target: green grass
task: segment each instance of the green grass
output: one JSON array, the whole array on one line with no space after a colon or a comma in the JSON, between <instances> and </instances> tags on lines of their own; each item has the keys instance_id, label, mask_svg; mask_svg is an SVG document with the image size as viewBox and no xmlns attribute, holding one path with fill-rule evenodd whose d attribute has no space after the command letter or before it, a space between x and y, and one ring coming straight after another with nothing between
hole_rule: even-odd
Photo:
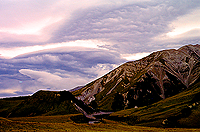
<instances>
[{"instance_id":1,"label":"green grass","mask_svg":"<svg viewBox=\"0 0 200 132\"><path fill-rule=\"evenodd\" d=\"M114 121L106 120L98 124L79 123L75 123L69 118L72 116L77 116L73 114L72 115L54 116L44 116L30 117L26 117L8 118L0 118L0 131L45 131L43 132L50 131L58 132L65 131L74 131L72 132L86 131L90 132L91 131L107 131L112 132L133 131L137 132L142 131L148 131L146 132L153 131L165 132L168 131L199 131L200 129L181 129L175 128L177 129L159 128L149 127L135 126L131 126Z\"/></svg>"},{"instance_id":2,"label":"green grass","mask_svg":"<svg viewBox=\"0 0 200 132\"><path fill-rule=\"evenodd\" d=\"M120 120L133 125L141 125L148 126L163 127L162 125L162 121L167 118L174 117L179 117L181 113L181 110L185 108L192 103L192 99L199 93L200 93L200 82L192 87L188 90L182 92L176 95L160 101L151 105L142 107L135 109L136 108L128 109L124 110L113 113L110 116L111 119L116 120ZM179 123L181 127L199 127L199 122L197 121L200 121L198 117L200 117L200 108L199 104L197 107L193 109L191 114L189 117L178 119L178 123Z\"/></svg>"}]
</instances>

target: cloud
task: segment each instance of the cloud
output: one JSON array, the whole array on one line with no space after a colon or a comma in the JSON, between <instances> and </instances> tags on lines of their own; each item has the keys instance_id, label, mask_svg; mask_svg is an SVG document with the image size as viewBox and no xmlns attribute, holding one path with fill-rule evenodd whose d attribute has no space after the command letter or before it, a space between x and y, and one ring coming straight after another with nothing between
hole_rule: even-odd
<instances>
[{"instance_id":1,"label":"cloud","mask_svg":"<svg viewBox=\"0 0 200 132\"><path fill-rule=\"evenodd\" d=\"M85 1L84 6L79 3L82 3L82 1L77 1L61 0L55 1L51 0L47 1L42 0L40 1L36 0L36 1L27 0L25 1L1 1L0 16L3 21L0 22L0 33L1 35L0 40L3 42L21 41L22 42L42 42L46 41L51 37L51 33L63 23L63 20L67 20L71 17L71 13L75 10L79 9L80 8L85 8L89 6L94 4L94 2L88 2L88 0Z\"/></svg>"},{"instance_id":2,"label":"cloud","mask_svg":"<svg viewBox=\"0 0 200 132\"><path fill-rule=\"evenodd\" d=\"M3 21L0 22L0 32L1 36L0 38L1 42L16 42L14 41L21 42L31 42L33 43L44 42L50 39L51 37L51 33L55 31L60 26L65 22L69 21L73 16L73 13L78 10L84 10L91 7L95 7L103 5L121 5L125 3L130 3L130 1L128 0L124 1L120 0L116 1L96 0L91 1L87 0L78 0L74 1L68 0L56 0L58 1L50 0L47 1L43 0L37 0L33 1L29 0L22 0L18 1L8 0L2 0L4 1L0 1L1 8L0 9L0 16Z\"/></svg>"},{"instance_id":3,"label":"cloud","mask_svg":"<svg viewBox=\"0 0 200 132\"><path fill-rule=\"evenodd\" d=\"M74 1L68 0L48 0L50 1L38 0L34 1L28 0L21 0L19 1L11 0L0 1L0 27L0 90L5 91L0 96L7 96L29 94L38 90L50 88L55 89L69 89L78 85L82 85L103 75L117 66L129 60L136 60L145 56L154 51L172 48L177 48L186 44L191 44L199 43L199 8L200 4L198 0L190 0L178 1L170 0L166 1L162 0L95 0L92 1L86 0L78 0Z\"/></svg>"},{"instance_id":4,"label":"cloud","mask_svg":"<svg viewBox=\"0 0 200 132\"><path fill-rule=\"evenodd\" d=\"M2 77L0 77L0 82L1 80L0 87L1 85L0 90L0 98L5 97L19 96L23 96L32 94L36 91L42 89L47 89L47 87L45 87L39 82L37 82L33 80L25 80L22 78L18 79L20 78L15 78L11 79L7 77L6 79L5 75L2 81ZM26 75L21 75L24 76Z\"/></svg>"},{"instance_id":5,"label":"cloud","mask_svg":"<svg viewBox=\"0 0 200 132\"><path fill-rule=\"evenodd\" d=\"M1 89L0 92L2 94L17 94L15 92L19 91L16 89L11 89L13 88L9 89Z\"/></svg>"},{"instance_id":6,"label":"cloud","mask_svg":"<svg viewBox=\"0 0 200 132\"><path fill-rule=\"evenodd\" d=\"M65 83L64 87L65 85L66 87L67 82L67 78L63 78L59 76L49 73L45 71L38 71L27 69L23 69L19 70L20 73L24 75L28 76L33 79L37 81L38 82L42 83L44 86L49 87L51 86L52 89L60 89L58 88L62 89L64 88L63 85Z\"/></svg>"},{"instance_id":7,"label":"cloud","mask_svg":"<svg viewBox=\"0 0 200 132\"><path fill-rule=\"evenodd\" d=\"M90 77L90 75L95 73L97 76L95 77L99 77L105 74L111 70L109 69L115 69L113 68L117 66L115 65L97 64L98 65L91 67L93 68L83 68L85 71L89 76L75 73L76 72L69 72L63 71L60 73L59 71L61 70L56 70L56 72L54 73L50 73L46 71L39 71L28 69L23 69L19 70L20 73L29 77L37 82L41 83L42 87L44 87L55 90L61 90L65 89L68 90L77 86L83 86L89 82L93 80L94 79ZM65 74L62 73L64 72Z\"/></svg>"},{"instance_id":8,"label":"cloud","mask_svg":"<svg viewBox=\"0 0 200 132\"><path fill-rule=\"evenodd\" d=\"M200 17L199 13L200 11L199 9L195 9L195 5L192 10L192 7L188 12L184 14L179 16L168 25L171 29L169 32L166 32L155 37L153 39L154 43L155 42L160 44L155 44L160 48L164 49L171 48L178 48L184 45L189 44L196 44L200 43L199 37L200 35L200 27L199 25L200 21L198 18ZM152 45L154 44L149 44Z\"/></svg>"},{"instance_id":9,"label":"cloud","mask_svg":"<svg viewBox=\"0 0 200 132\"><path fill-rule=\"evenodd\" d=\"M4 48L0 49L0 54L2 57L11 58L16 57L16 56L32 52L46 50L48 49L53 50L59 48L69 48L73 47L77 49L86 48L98 49L102 49L101 46L108 44L105 42L100 41L96 40L77 40L75 41L67 42L55 43L43 45L28 46L24 47L7 48Z\"/></svg>"},{"instance_id":10,"label":"cloud","mask_svg":"<svg viewBox=\"0 0 200 132\"><path fill-rule=\"evenodd\" d=\"M111 7L107 6L95 8L91 8L87 10L80 10L74 13L74 17L60 28L60 30L56 31L54 36L51 41L68 41L80 39L97 39L110 42L110 45L103 46L121 53L125 53L151 52L154 50L159 50L158 47L154 47L154 45L158 45L163 46L158 43L152 38L158 38L162 34L166 34L173 31L173 27L169 25L179 17L186 15L185 19L189 17L188 13L196 9L200 4L196 1L191 2L189 1L180 2L168 1L151 1L149 2L135 3L127 5L115 6Z\"/></svg>"},{"instance_id":11,"label":"cloud","mask_svg":"<svg viewBox=\"0 0 200 132\"><path fill-rule=\"evenodd\" d=\"M1 97L10 96L20 96L16 93L19 92L23 92L23 90L21 86L20 85L19 81L20 80L14 79L11 77L2 76L1 74L0 79L0 99Z\"/></svg>"},{"instance_id":12,"label":"cloud","mask_svg":"<svg viewBox=\"0 0 200 132\"><path fill-rule=\"evenodd\" d=\"M50 1L33 1L27 0L25 1L1 1L2 8L0 10L0 16L4 21L0 21L0 46L8 47L42 45L63 43L72 41L83 40L96 40L109 43L102 47L125 54L130 54L142 52L150 52L166 48L162 42L160 44L160 36L166 36L182 30L185 26L190 28L184 31L194 30L196 26L190 26L199 23L197 19L199 15L199 9L200 3L196 0L174 1L172 0L168 1L146 0L141 1L121 0L101 0L87 1L89 0L75 1L66 0ZM174 43L178 43L182 42L183 38L182 36L181 39L174 40ZM183 40L190 42L192 41L188 37ZM168 42L165 45L170 44L169 37ZM184 23L188 25L184 26Z\"/></svg>"},{"instance_id":13,"label":"cloud","mask_svg":"<svg viewBox=\"0 0 200 132\"><path fill-rule=\"evenodd\" d=\"M13 42L17 41L24 42L22 41L31 42L42 42L47 40L50 38L50 34L47 32L43 30L47 28L47 27L51 26L58 27L54 25L56 24L54 23L60 24L57 22L61 22L64 18L64 14L61 13L59 9L57 12L55 8L52 8L52 5L56 4L56 2L50 1L44 3L44 1L32 1L26 0L28 1L1 1L0 16L3 21L0 22L0 30L1 36L0 38L1 42Z\"/></svg>"},{"instance_id":14,"label":"cloud","mask_svg":"<svg viewBox=\"0 0 200 132\"><path fill-rule=\"evenodd\" d=\"M199 15L200 10L198 9L199 10L195 10L191 12L190 13L179 17L169 25L174 29L172 31L167 33L167 36L172 37L177 37L175 36L180 35L192 30L197 29L199 29L200 27L199 22L200 24L200 20L196 18L200 18L200 13Z\"/></svg>"},{"instance_id":15,"label":"cloud","mask_svg":"<svg viewBox=\"0 0 200 132\"><path fill-rule=\"evenodd\" d=\"M144 52L142 53L128 54L122 54L122 58L124 58L129 61L132 61L142 59L142 58L147 56L151 54L147 52Z\"/></svg>"},{"instance_id":16,"label":"cloud","mask_svg":"<svg viewBox=\"0 0 200 132\"><path fill-rule=\"evenodd\" d=\"M1 97L6 96L10 96L25 95L33 93L39 89L63 90L64 89L68 90L75 87L80 85L82 86L95 79L105 74L117 66L125 61L125 59L121 58L117 52L113 52L103 49L98 49L84 48L79 50L79 51L72 49L62 48L62 49L59 48L52 51L46 50L39 52L29 54L25 54L14 58L8 59L4 59L0 60L0 90L7 89L13 90L13 93L4 93L0 94ZM13 86L18 87L17 91Z\"/></svg>"}]
</instances>

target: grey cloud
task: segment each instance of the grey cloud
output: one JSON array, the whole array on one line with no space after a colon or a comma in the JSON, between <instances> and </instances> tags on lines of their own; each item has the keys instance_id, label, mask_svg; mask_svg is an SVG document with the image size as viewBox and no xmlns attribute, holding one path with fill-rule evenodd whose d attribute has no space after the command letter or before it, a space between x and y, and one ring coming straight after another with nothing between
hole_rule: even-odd
<instances>
[{"instance_id":1,"label":"grey cloud","mask_svg":"<svg viewBox=\"0 0 200 132\"><path fill-rule=\"evenodd\" d=\"M72 65L74 66L72 67L80 67L78 66L87 67L91 67L99 63L104 64L118 64L126 60L124 60L120 58L120 54L116 52L112 52L104 50L95 50L93 51L76 51L66 52L50 53L52 52L33 54L35 55L29 55L21 57L17 57L9 61L11 64L14 63L18 63L25 66L29 64L42 65L40 66L48 65L45 67L52 67L56 68L56 65L60 66L61 65L67 66Z\"/></svg>"},{"instance_id":2,"label":"grey cloud","mask_svg":"<svg viewBox=\"0 0 200 132\"><path fill-rule=\"evenodd\" d=\"M148 52L149 48L152 50L153 45L148 47L149 42L152 42L152 38L168 32L172 30L168 25L179 16L186 14L196 8L200 5L198 1L190 1L187 0L183 1L163 1L138 3L130 5L112 7L102 7L94 8L82 11L75 12L73 19L56 32L54 38L51 40L57 42L74 40L81 39L101 39L107 41L112 41L113 45L107 46L107 48L116 50L122 53L134 53L139 51ZM143 49L145 45L148 49ZM143 50L139 49L142 47Z\"/></svg>"},{"instance_id":3,"label":"grey cloud","mask_svg":"<svg viewBox=\"0 0 200 132\"><path fill-rule=\"evenodd\" d=\"M47 42L43 42L39 43L35 42L31 42L29 43L18 40L12 41L12 39L6 39L8 43L0 42L0 47L16 47L14 46L40 45L55 42L64 42L74 40L99 39L106 41L111 41L112 45L105 46L106 48L111 49L117 51L121 53L135 53L140 51L145 52L150 52L153 50L158 50L155 45L162 46L156 42L151 39L155 37L172 30L173 29L167 25L178 17L186 14L198 8L200 4L198 0L191 0L177 1L171 0L167 1L161 0L129 1L123 1L119 0L117 1L100 1L102 2L95 1L90 4L86 4L87 6L80 9L81 5L74 5L75 7L70 17L66 15L66 21L62 26L54 28L49 28L48 31L54 31L51 39ZM60 4L59 1L35 1L17 2L18 7L12 4L16 2L5 2L1 1L2 10L12 8L8 5L15 6L13 7L17 8L16 14L19 8L26 6L31 8L25 13L30 12L30 14L25 17L21 15L23 19L29 19L29 16L34 19L41 18L41 16L51 16L50 14L63 14L67 14L67 8L64 8L69 4ZM32 12L32 11L40 13L36 14ZM7 14L5 18L14 18L12 17L7 17ZM1 13L0 15L6 14L5 13ZM35 40L39 39L39 37L34 39Z\"/></svg>"},{"instance_id":4,"label":"grey cloud","mask_svg":"<svg viewBox=\"0 0 200 132\"><path fill-rule=\"evenodd\" d=\"M25 94L37 91L39 89L46 89L48 88L52 90L58 90L69 89L79 85L84 85L94 79L108 72L112 69L125 61L126 60L122 59L118 53L104 50L97 50L95 51L75 51L65 52L49 51L29 54L13 58L14 59L2 59L0 65L1 66L0 71L0 97L5 96L16 96L23 93Z\"/></svg>"}]
</instances>

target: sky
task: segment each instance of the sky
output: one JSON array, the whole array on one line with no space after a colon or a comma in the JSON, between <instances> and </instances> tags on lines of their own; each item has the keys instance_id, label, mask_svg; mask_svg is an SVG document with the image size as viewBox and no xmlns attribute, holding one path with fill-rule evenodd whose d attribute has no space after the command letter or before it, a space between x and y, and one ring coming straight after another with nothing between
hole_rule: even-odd
<instances>
[{"instance_id":1,"label":"sky","mask_svg":"<svg viewBox=\"0 0 200 132\"><path fill-rule=\"evenodd\" d=\"M146 56L153 52L165 49L177 48L189 44L199 44L200 38L200 4L199 0L111 0L95 0L91 1L87 0L25 0L1 0L0 3L0 92L0 98L7 97L30 95L39 90L69 90L77 86L82 86L102 76L111 70L128 61L134 61Z\"/></svg>"}]
</instances>

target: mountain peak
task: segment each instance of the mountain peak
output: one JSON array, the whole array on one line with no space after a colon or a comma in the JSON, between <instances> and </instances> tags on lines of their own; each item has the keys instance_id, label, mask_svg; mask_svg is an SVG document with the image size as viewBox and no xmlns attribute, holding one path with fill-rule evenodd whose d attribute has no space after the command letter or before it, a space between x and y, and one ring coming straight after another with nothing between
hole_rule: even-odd
<instances>
[{"instance_id":1,"label":"mountain peak","mask_svg":"<svg viewBox=\"0 0 200 132\"><path fill-rule=\"evenodd\" d=\"M135 101L143 100L141 106L152 103L165 98L176 94L188 88L193 84L194 84L199 77L199 73L200 69L199 65L200 55L200 45L187 45L182 47L178 49L172 49L154 52L148 56L136 61L130 61L121 65L117 68L111 71L102 77L92 82L81 89L73 92L77 97L83 101L88 104L95 99L101 109L112 110L111 106L113 102L113 98L117 92L122 93L124 101L127 106L130 102L127 98L128 92L130 95L130 89L135 89L132 96L135 96ZM154 98L151 100L147 102L148 98Z\"/></svg>"}]
</instances>

